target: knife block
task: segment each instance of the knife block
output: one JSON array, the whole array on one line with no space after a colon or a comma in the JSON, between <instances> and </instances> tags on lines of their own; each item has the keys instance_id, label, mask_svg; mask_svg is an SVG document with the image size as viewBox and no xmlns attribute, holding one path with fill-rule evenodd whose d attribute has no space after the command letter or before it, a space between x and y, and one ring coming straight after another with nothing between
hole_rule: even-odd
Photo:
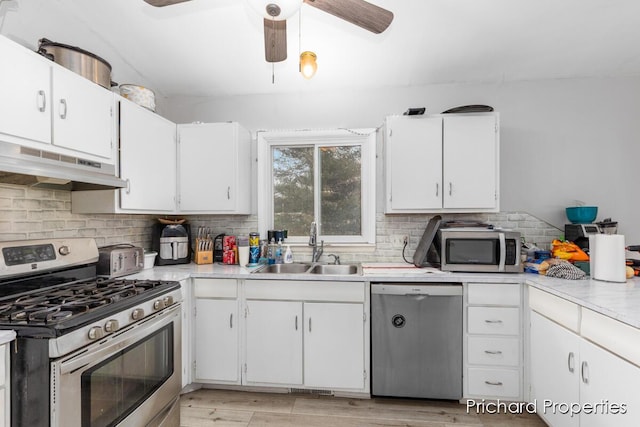
<instances>
[{"instance_id":1,"label":"knife block","mask_svg":"<svg viewBox=\"0 0 640 427\"><path fill-rule=\"evenodd\" d=\"M196 248L194 252L194 262L197 264L213 264L213 252L212 245L208 246L212 248L209 250L204 250L198 249L202 246L200 240L207 240L205 239L196 239Z\"/></svg>"}]
</instances>

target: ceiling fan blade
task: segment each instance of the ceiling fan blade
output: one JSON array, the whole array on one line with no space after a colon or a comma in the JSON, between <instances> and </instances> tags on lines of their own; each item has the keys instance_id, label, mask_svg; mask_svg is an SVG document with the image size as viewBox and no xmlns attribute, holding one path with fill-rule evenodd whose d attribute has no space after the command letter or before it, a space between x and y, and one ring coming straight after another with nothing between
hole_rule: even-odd
<instances>
[{"instance_id":1,"label":"ceiling fan blade","mask_svg":"<svg viewBox=\"0 0 640 427\"><path fill-rule=\"evenodd\" d=\"M363 28L377 34L383 32L391 23L393 19L393 14L392 12L362 0L304 0L305 3Z\"/></svg>"},{"instance_id":2,"label":"ceiling fan blade","mask_svg":"<svg viewBox=\"0 0 640 427\"><path fill-rule=\"evenodd\" d=\"M144 0L144 1L153 6L158 7L162 7L171 5L183 2L189 1L191 0Z\"/></svg>"},{"instance_id":3,"label":"ceiling fan blade","mask_svg":"<svg viewBox=\"0 0 640 427\"><path fill-rule=\"evenodd\" d=\"M286 28L286 20L276 20L265 18L264 21L265 58L267 62L279 62L284 61L287 57Z\"/></svg>"}]
</instances>

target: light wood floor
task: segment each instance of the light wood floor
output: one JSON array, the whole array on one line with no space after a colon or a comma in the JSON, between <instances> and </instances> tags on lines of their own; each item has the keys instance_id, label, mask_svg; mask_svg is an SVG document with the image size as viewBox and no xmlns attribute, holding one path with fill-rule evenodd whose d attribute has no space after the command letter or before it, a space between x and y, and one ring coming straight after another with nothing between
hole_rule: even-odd
<instances>
[{"instance_id":1,"label":"light wood floor","mask_svg":"<svg viewBox=\"0 0 640 427\"><path fill-rule=\"evenodd\" d=\"M276 394L202 389L181 396L181 427L227 426L250 426L323 427L334 426L357 427L373 426L458 427L542 427L546 425L535 415L526 414L518 415L504 415L467 413L467 406L456 402L386 398L359 399L299 394Z\"/></svg>"}]
</instances>

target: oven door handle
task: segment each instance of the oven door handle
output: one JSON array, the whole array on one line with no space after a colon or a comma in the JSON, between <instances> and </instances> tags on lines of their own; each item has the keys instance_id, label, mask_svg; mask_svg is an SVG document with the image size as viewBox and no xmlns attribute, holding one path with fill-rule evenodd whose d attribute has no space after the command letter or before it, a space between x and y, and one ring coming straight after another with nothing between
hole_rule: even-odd
<instances>
[{"instance_id":1,"label":"oven door handle","mask_svg":"<svg viewBox=\"0 0 640 427\"><path fill-rule=\"evenodd\" d=\"M157 317L132 325L131 329L126 329L120 334L105 342L104 340L98 343L94 344L89 348L85 348L59 363L60 371L61 374L67 374L104 360L148 336L152 332L173 322L178 322L178 328L180 331L181 311L181 303L174 306L159 313Z\"/></svg>"}]
</instances>

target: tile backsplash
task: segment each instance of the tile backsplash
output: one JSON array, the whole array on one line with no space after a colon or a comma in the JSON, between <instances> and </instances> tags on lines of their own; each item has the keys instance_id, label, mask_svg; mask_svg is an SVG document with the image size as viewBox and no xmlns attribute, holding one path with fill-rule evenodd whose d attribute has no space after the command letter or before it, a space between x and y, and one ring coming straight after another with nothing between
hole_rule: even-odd
<instances>
[{"instance_id":1,"label":"tile backsplash","mask_svg":"<svg viewBox=\"0 0 640 427\"><path fill-rule=\"evenodd\" d=\"M116 243L129 243L148 248L151 243L151 229L155 221L155 216L149 215L107 214L95 215L71 214L71 195L69 191L43 189L24 186L0 184L0 241L13 240L74 237L94 237L99 247Z\"/></svg>"},{"instance_id":2,"label":"tile backsplash","mask_svg":"<svg viewBox=\"0 0 640 427\"><path fill-rule=\"evenodd\" d=\"M94 237L99 246L117 243L129 243L146 248L150 248L152 227L156 222L157 215L122 214L71 214L71 195L69 191L38 189L24 186L0 184L0 241L60 237ZM403 236L409 236L409 242L405 251L407 259L411 259L431 215L420 214L404 215L385 215L378 212L376 220L376 245L357 248L325 247L325 254L336 253L343 262L403 262ZM551 241L561 235L561 231L530 215L518 212L503 212L494 214L443 214L443 220L461 219L482 221L506 228L511 228L521 232L526 241L548 250ZM202 226L209 227L214 235L221 233L240 235L256 231L258 222L255 215L244 216L224 215L198 215L186 217L193 229ZM310 258L310 250L307 246L295 247L291 248L301 261Z\"/></svg>"}]
</instances>

